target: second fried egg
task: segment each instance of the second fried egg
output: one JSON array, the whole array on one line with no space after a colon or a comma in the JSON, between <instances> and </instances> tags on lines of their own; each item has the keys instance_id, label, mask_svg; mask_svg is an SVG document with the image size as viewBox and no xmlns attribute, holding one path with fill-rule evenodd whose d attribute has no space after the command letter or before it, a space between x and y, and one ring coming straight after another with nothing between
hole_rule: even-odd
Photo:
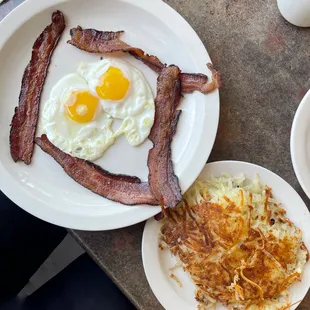
<instances>
[{"instance_id":1,"label":"second fried egg","mask_svg":"<svg viewBox=\"0 0 310 310\"><path fill-rule=\"evenodd\" d=\"M148 136L154 121L155 108L154 103L154 98L151 89L146 80L141 72L130 64L121 60L112 58L106 58L97 62L89 63L80 62L77 71L78 74L86 80L91 91L98 96L102 108L106 113L114 118L124 120L119 129L115 133L115 137L124 133L130 145L136 146L142 143Z\"/></svg>"}]
</instances>

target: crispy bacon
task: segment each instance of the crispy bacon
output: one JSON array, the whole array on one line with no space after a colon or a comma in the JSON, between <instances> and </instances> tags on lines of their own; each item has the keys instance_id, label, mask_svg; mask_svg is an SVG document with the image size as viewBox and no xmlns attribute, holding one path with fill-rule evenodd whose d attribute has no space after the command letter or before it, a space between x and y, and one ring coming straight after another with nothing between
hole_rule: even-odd
<instances>
[{"instance_id":1,"label":"crispy bacon","mask_svg":"<svg viewBox=\"0 0 310 310\"><path fill-rule=\"evenodd\" d=\"M32 157L34 146L34 140L39 112L39 108L40 98L50 61L51 56L65 27L65 22L63 14L59 11L55 11L52 16L52 23L44 29L44 30L35 42L33 46L31 59L25 70L22 81L21 90L19 98L19 106L15 108L15 112L11 123L10 140L10 149L12 158L16 162L19 160L24 161L25 164L30 164Z\"/></svg>"},{"instance_id":2,"label":"crispy bacon","mask_svg":"<svg viewBox=\"0 0 310 310\"><path fill-rule=\"evenodd\" d=\"M153 147L149 152L148 160L149 174L149 184L154 195L158 201L163 201L164 205L168 207L174 207L182 200L182 195L177 176L174 174L173 165L171 158L171 145L181 111L177 110L176 109L180 101L181 94L180 71L178 67L172 65L163 69L162 70L158 78L157 85L157 95L155 101L155 121L150 133L149 138L153 143Z\"/></svg>"},{"instance_id":3,"label":"crispy bacon","mask_svg":"<svg viewBox=\"0 0 310 310\"><path fill-rule=\"evenodd\" d=\"M187 93L191 93L196 90L199 90L200 92L205 94L210 92L223 86L220 72L216 71L212 64L208 63L207 65L209 69L212 73L211 81L207 82L203 79L205 79L205 75L200 73L196 74L191 74L183 73L181 74L182 92Z\"/></svg>"},{"instance_id":4,"label":"crispy bacon","mask_svg":"<svg viewBox=\"0 0 310 310\"><path fill-rule=\"evenodd\" d=\"M128 51L131 47L124 42L119 39L119 38L123 31L113 32L108 31L102 32L104 31L98 31L94 29L83 29L79 26L70 30L71 40L68 41L68 43L82 50L86 51L90 53L108 53L121 50Z\"/></svg>"},{"instance_id":5,"label":"crispy bacon","mask_svg":"<svg viewBox=\"0 0 310 310\"><path fill-rule=\"evenodd\" d=\"M127 52L142 62L158 74L159 74L166 65L161 62L156 56L146 54L144 51L138 48L132 47L123 41L119 39L120 35L125 31L111 32L106 32L93 29L84 29L79 26L70 30L71 38L68 43L82 50L92 53L108 53L120 51ZM222 86L221 77L220 73L212 69L212 82L208 82L208 77L203 74L181 73L181 78L182 92L186 93L190 93L196 90L203 93L207 93Z\"/></svg>"},{"instance_id":6,"label":"crispy bacon","mask_svg":"<svg viewBox=\"0 0 310 310\"><path fill-rule=\"evenodd\" d=\"M36 144L40 146L42 150L53 157L62 167L68 175L81 185L95 193L108 199L128 205L146 204L153 205L158 205L157 201L152 194L147 183L143 183L139 178L125 175L120 175L112 174L95 164L69 155L60 150L49 141L46 135L42 135L41 138L36 138L35 140Z\"/></svg>"},{"instance_id":7,"label":"crispy bacon","mask_svg":"<svg viewBox=\"0 0 310 310\"><path fill-rule=\"evenodd\" d=\"M128 52L132 55L132 56L141 61L152 70L158 74L160 74L161 70L165 67L166 67L166 64L164 64L155 56L146 54L143 50L136 48Z\"/></svg>"}]
</instances>

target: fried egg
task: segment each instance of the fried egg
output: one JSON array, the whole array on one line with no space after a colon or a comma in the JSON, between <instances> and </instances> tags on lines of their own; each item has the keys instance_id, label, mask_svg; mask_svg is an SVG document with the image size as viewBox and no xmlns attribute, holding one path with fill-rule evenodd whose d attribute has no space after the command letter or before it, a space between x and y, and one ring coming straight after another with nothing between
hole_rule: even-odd
<instances>
[{"instance_id":1,"label":"fried egg","mask_svg":"<svg viewBox=\"0 0 310 310\"><path fill-rule=\"evenodd\" d=\"M142 143L148 136L154 121L155 108L153 95L151 89L143 75L140 71L128 63L117 59L107 58L94 63L88 63L80 62L76 72L87 81L90 90L98 96L102 109L111 117L123 120L121 125L114 134L114 137L124 134L131 146L136 146Z\"/></svg>"},{"instance_id":2,"label":"fried egg","mask_svg":"<svg viewBox=\"0 0 310 310\"><path fill-rule=\"evenodd\" d=\"M39 126L43 132L47 134L49 140L63 151L77 157L87 160L95 160L102 156L105 150L111 146L115 142L115 137L112 128L113 119L109 115L105 113L100 104L100 100L96 93L89 89L88 84L82 77L75 73L64 76L52 89L49 98L44 104Z\"/></svg>"}]
</instances>

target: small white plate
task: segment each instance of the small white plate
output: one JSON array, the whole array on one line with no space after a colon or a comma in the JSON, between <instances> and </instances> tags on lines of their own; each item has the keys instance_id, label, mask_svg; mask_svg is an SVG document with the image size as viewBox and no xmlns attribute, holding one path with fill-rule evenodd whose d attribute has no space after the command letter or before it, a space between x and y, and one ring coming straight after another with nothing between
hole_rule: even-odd
<instances>
[{"instance_id":1,"label":"small white plate","mask_svg":"<svg viewBox=\"0 0 310 310\"><path fill-rule=\"evenodd\" d=\"M144 269L149 283L155 295L159 301L166 310L193 310L198 308L194 296L195 287L187 273L180 268L175 269L174 272L184 286L180 287L174 280L169 277L169 269L176 263L176 259L171 255L169 250L162 251L158 247L158 238L161 225L155 219L149 219L145 226L142 242L142 254ZM226 172L232 175L237 175L243 172L247 178L254 178L256 174L259 174L261 183L269 185L273 190L274 197L282 203L282 207L287 211L288 218L298 227L302 230L303 235L303 239L308 249L310 249L310 214L304 202L293 188L284 180L272 172L262 167L250 163L234 161L221 161L207 164L200 174L199 179L207 180L212 176L216 177ZM303 273L301 282L295 283L289 290L292 302L302 300L305 296L310 286L310 263L308 262ZM228 308L218 303L216 310L222 310ZM295 309L299 305L294 305L290 309Z\"/></svg>"},{"instance_id":2,"label":"small white plate","mask_svg":"<svg viewBox=\"0 0 310 310\"><path fill-rule=\"evenodd\" d=\"M290 145L292 161L295 173L300 184L307 196L310 198L310 89L302 100L297 110L294 118L291 132L291 136Z\"/></svg>"},{"instance_id":3,"label":"small white plate","mask_svg":"<svg viewBox=\"0 0 310 310\"><path fill-rule=\"evenodd\" d=\"M30 57L32 45L45 26L50 23L52 12L60 9L65 15L67 27L53 55L41 101L45 102L54 84L66 74L76 71L78 61L99 61L100 55L86 53L66 43L69 38L69 29L78 25L88 28L95 28L103 30L126 30L122 38L127 42L157 56L166 63L179 65L184 72L201 72L210 75L206 65L210 58L203 44L195 32L181 16L161 0L53 0L46 1L38 0L27 0L10 13L0 24L0 95L0 188L8 197L25 210L42 219L58 225L77 229L92 230L102 230L113 229L131 225L149 218L159 212L159 207L147 206L125 206L108 200L94 194L73 181L51 157L36 147L32 163L28 167L22 163L14 163L10 156L9 147L9 131L14 108L17 104L22 76ZM197 92L185 95L180 106L183 111L172 146L172 155L176 174L179 178L182 191L186 190L196 178L207 160L212 149L218 125L219 111L219 95L217 90L207 96ZM148 151L151 145L150 140L138 147L131 147L122 136L96 163L112 173L119 173L137 176L143 180L147 180L148 173L147 162ZM156 74L140 62L128 55L120 54L116 56L129 62L141 70L156 94Z\"/></svg>"}]
</instances>

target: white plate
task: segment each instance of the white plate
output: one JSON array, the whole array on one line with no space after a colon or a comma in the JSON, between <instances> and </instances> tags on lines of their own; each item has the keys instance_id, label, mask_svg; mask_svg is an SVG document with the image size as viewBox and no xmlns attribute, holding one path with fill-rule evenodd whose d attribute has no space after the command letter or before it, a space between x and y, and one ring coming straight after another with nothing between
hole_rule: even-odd
<instances>
[{"instance_id":1,"label":"white plate","mask_svg":"<svg viewBox=\"0 0 310 310\"><path fill-rule=\"evenodd\" d=\"M291 137L290 144L292 161L296 176L306 195L310 198L310 89L302 100L296 112L293 122L291 133Z\"/></svg>"},{"instance_id":2,"label":"white plate","mask_svg":"<svg viewBox=\"0 0 310 310\"><path fill-rule=\"evenodd\" d=\"M53 55L41 102L46 100L53 85L64 75L76 71L78 60L91 61L99 60L100 56L81 51L66 43L69 38L69 29L78 25L106 30L126 30L123 39L131 45L140 47L150 54L157 55L163 62L178 64L184 72L201 72L211 75L205 64L211 60L206 50L196 33L180 15L160 0L55 0L51 1L27 0L6 17L0 24L0 92L1 96L0 107L0 188L8 197L25 210L42 219L63 226L77 229L94 230L103 230L124 227L144 220L158 213L160 207L140 206L129 207L109 201L92 193L75 182L63 172L62 168L47 155L37 148L30 166L12 162L9 151L9 127L14 108L17 104L22 74L29 60L32 45L41 31L50 21L52 12L59 8L65 15L67 27L63 36ZM183 111L173 143L172 152L175 171L180 180L180 186L184 192L199 174L210 154L217 131L219 114L219 95L216 91L206 96L197 92L185 96L180 105ZM147 180L148 171L146 163L148 151L151 145L150 140L136 148L129 146L125 139L121 138L111 147L97 163L111 172L138 176L143 180ZM131 56L119 56L141 69L156 94L156 74Z\"/></svg>"},{"instance_id":3,"label":"white plate","mask_svg":"<svg viewBox=\"0 0 310 310\"><path fill-rule=\"evenodd\" d=\"M169 277L168 269L176 263L176 259L172 256L168 250L163 251L158 248L158 237L161 225L153 219L149 219L145 226L142 243L142 254L144 269L149 283L155 295L166 310L192 310L197 308L197 303L194 297L195 288L189 276L180 268L175 269L174 273L181 281L184 287L179 287L177 283ZM298 227L303 231L303 239L308 249L310 249L310 214L304 202L293 188L284 180L269 170L253 164L235 161L222 161L207 164L200 174L199 178L204 180L208 179L212 176L218 176L226 172L232 175L236 175L243 173L249 178L254 178L257 173L259 174L262 184L268 184L273 190L273 194L278 201L282 202L282 206L287 212L287 216ZM310 263L308 262L303 273L301 282L295 283L289 290L292 302L302 300L306 294L310 286ZM218 304L216 310L223 310L228 308ZM290 309L294 309L299 305L294 305Z\"/></svg>"}]
</instances>

